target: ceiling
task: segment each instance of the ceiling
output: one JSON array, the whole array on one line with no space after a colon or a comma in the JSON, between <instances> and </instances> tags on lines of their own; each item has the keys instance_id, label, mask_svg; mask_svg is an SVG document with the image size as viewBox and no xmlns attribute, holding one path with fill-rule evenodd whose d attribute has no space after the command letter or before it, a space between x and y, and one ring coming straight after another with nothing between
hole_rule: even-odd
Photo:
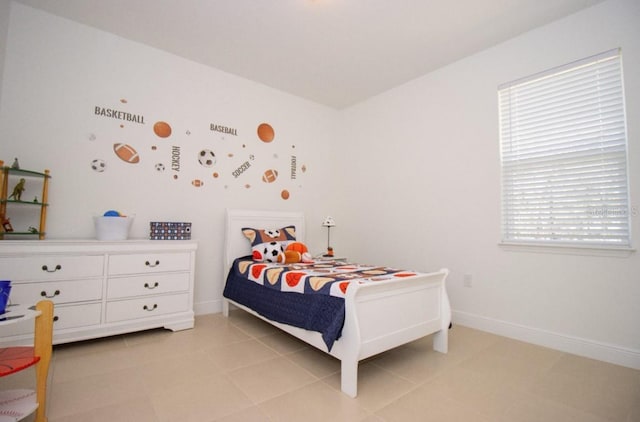
<instances>
[{"instance_id":1,"label":"ceiling","mask_svg":"<svg viewBox=\"0 0 640 422\"><path fill-rule=\"evenodd\" d=\"M22 3L177 55L337 109L344 108L522 33L603 1L597 0L287 0L15 0Z\"/></svg>"}]
</instances>

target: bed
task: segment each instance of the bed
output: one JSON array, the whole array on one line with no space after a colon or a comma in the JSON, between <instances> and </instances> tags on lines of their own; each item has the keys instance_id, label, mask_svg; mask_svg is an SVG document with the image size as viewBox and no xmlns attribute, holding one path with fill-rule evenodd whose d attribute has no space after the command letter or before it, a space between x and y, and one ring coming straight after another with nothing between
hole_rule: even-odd
<instances>
[{"instance_id":1,"label":"bed","mask_svg":"<svg viewBox=\"0 0 640 422\"><path fill-rule=\"evenodd\" d=\"M448 353L448 330L451 320L451 310L445 286L448 270L442 269L434 272L365 284L353 283L346 290L343 301L344 319L340 337L329 346L321 333L272 320L248 306L228 297L223 297L223 315L227 317L232 306L242 309L340 360L341 364L341 391L351 397L356 397L359 361L433 333L433 347L437 352ZM305 225L303 212L236 210L228 209L226 213L224 263L224 275L229 278L237 258L251 256L251 245L241 230L246 227L273 228L295 225L296 239L304 243Z\"/></svg>"}]
</instances>

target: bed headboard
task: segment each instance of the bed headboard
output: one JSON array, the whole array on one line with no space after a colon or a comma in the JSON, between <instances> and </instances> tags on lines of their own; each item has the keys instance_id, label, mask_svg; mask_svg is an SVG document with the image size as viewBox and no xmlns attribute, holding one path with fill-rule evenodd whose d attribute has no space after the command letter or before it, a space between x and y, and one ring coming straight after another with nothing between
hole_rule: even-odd
<instances>
[{"instance_id":1,"label":"bed headboard","mask_svg":"<svg viewBox=\"0 0 640 422\"><path fill-rule=\"evenodd\" d=\"M246 210L226 209L225 232L224 261L224 271L225 277L234 260L239 257L251 254L251 247L248 240L241 231L242 228L250 227L258 229L279 228L289 225L294 225L296 229L296 239L305 243L305 232L304 215L302 212L280 211Z\"/></svg>"}]
</instances>

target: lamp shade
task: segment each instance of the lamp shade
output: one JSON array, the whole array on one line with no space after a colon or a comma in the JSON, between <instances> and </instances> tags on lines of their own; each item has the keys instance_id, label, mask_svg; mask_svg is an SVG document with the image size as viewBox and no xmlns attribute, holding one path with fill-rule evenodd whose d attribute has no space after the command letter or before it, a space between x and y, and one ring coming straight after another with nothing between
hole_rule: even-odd
<instances>
[{"instance_id":1,"label":"lamp shade","mask_svg":"<svg viewBox=\"0 0 640 422\"><path fill-rule=\"evenodd\" d=\"M324 220L322 224L323 227L333 227L336 225L334 220L333 217L329 216L327 216Z\"/></svg>"}]
</instances>

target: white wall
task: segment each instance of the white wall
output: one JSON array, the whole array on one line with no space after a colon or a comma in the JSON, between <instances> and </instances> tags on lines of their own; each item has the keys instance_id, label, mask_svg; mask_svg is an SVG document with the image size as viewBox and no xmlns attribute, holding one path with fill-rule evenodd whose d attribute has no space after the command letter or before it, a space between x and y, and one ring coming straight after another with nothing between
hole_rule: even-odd
<instances>
[{"instance_id":1,"label":"white wall","mask_svg":"<svg viewBox=\"0 0 640 422\"><path fill-rule=\"evenodd\" d=\"M308 242L313 251L324 248L324 234L320 221L333 209L328 192L332 182L332 168L329 154L335 141L335 111L260 85L17 3L12 4L4 72L0 122L0 157L10 164L18 156L22 168L37 170L50 169L52 176L47 238L92 238L94 234L92 217L110 209L136 215L131 237L148 238L149 221L189 221L193 223L193 238L198 240L195 302L197 312L219 311L223 283L222 264L224 208L244 208L306 210ZM110 108L144 116L145 125L95 115L95 106ZM122 142L133 146L142 158L138 164L127 164L114 155L113 144ZM197 160L197 153L206 147L217 154L217 164L211 168L202 167ZM264 121L275 129L275 140L267 145L258 138L255 130ZM166 121L172 125L172 136L162 139L153 133L155 121ZM261 181L261 174L270 167L279 170L278 180L270 185ZM179 172L171 170L172 146L181 147L181 167ZM237 136L221 134L210 130L211 122L237 129ZM101 174L92 170L89 163L96 158L107 161L107 170ZM236 179L232 171L254 156L249 170ZM296 155L296 180L291 179L291 155ZM329 198L318 206L310 206L318 196ZM159 161L167 167L164 173L157 172L154 167ZM279 193L284 189L290 190L291 197L284 201ZM205 182L202 187L194 187L190 182L196 178Z\"/></svg>"},{"instance_id":2,"label":"white wall","mask_svg":"<svg viewBox=\"0 0 640 422\"><path fill-rule=\"evenodd\" d=\"M213 312L220 306L223 211L227 207L303 210L307 216L308 243L315 251L324 248L327 234L319 225L324 215L333 214L338 224L331 236L337 254L359 260L426 270L445 266L451 269L449 291L457 322L611 361L640 367L640 282L640 259L637 252L628 257L516 252L500 248L500 192L496 87L501 83L618 46L623 48L629 132L632 204L639 209L640 128L640 59L639 6L635 0L611 0L438 70L340 113L210 68L12 2L0 107L0 159L19 157L23 168L52 169L49 235L56 238L93 237L91 216L110 207L137 214L132 236L144 238L150 220L181 220L194 222L194 236L199 242L196 295L197 312ZM279 186L261 184L255 165L249 189L228 174L250 150L262 162L279 163L291 153L293 144L298 158L309 170L296 181L282 179ZM220 170L226 177L215 180L193 161L184 163L177 181L153 171L154 162L167 159L168 147L178 144L188 158L205 145L221 153ZM144 113L145 126L96 117L93 112L96 105ZM136 166L118 161L111 149L114 142L129 142L141 151L144 159ZM275 126L277 139L265 146L255 137L256 124L265 121ZM175 133L167 141L156 138L150 127L159 119L171 122ZM237 127L240 136L223 140L209 129L209 122ZM88 168L90 160L106 156L109 170L99 175ZM473 288L463 288L462 279L465 273L473 275ZM277 195L284 186L292 191L291 199L283 201ZM640 239L638 215L633 216L634 239ZM198 177L206 185L197 189L187 182Z\"/></svg>"},{"instance_id":3,"label":"white wall","mask_svg":"<svg viewBox=\"0 0 640 422\"><path fill-rule=\"evenodd\" d=\"M5 59L6 42L8 33L11 0L0 0L0 81L1 82L3 78L3 74ZM0 83L0 99L2 96L2 84Z\"/></svg>"},{"instance_id":4,"label":"white wall","mask_svg":"<svg viewBox=\"0 0 640 422\"><path fill-rule=\"evenodd\" d=\"M637 211L640 206L640 112L640 5L636 0L611 0L467 58L355 106L343 113L348 142L343 142L342 165L351 168L350 177L343 179L344 202L353 205L340 209L334 242L337 250L355 258L426 270L448 267L451 271L448 287L456 322L640 368L640 256L587 256L506 250L497 245L500 240L500 170L498 136L497 85L616 47L623 48L630 158L631 202ZM632 219L634 241L640 240L639 218L636 212ZM473 287L463 287L463 274L472 274Z\"/></svg>"}]
</instances>

